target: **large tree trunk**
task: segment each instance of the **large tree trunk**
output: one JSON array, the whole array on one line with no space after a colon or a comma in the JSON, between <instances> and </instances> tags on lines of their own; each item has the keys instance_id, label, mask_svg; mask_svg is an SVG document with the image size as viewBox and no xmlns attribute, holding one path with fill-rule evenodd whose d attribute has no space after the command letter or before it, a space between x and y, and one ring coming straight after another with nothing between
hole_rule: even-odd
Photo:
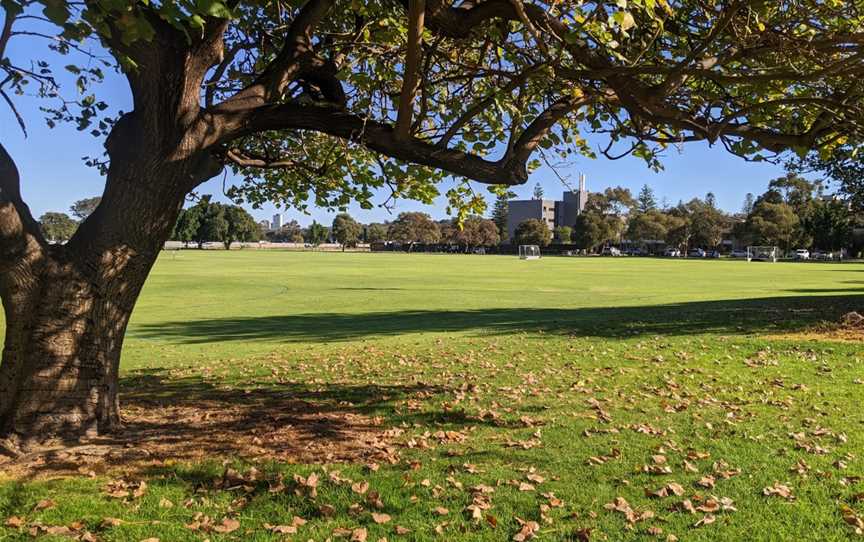
<instances>
[{"instance_id":1,"label":"large tree trunk","mask_svg":"<svg viewBox=\"0 0 864 542\"><path fill-rule=\"evenodd\" d=\"M110 431L121 425L118 404L118 371L124 335L139 293L175 222L186 193L202 181L215 175L222 167L207 153L194 151L194 142L183 140L170 146L145 135L131 114L117 123L107 144L111 161L101 205L86 219L66 246L50 246L42 240L17 251L12 265L0 265L0 291L6 316L6 338L0 368L0 437L8 448L25 447L46 441L77 439ZM0 255L5 244L10 247L13 231L4 238L5 230L0 227ZM0 191L0 213L16 209L2 205L4 192ZM14 221L0 215L0 226ZM39 239L38 231L29 236Z\"/></svg>"},{"instance_id":2,"label":"large tree trunk","mask_svg":"<svg viewBox=\"0 0 864 542\"><path fill-rule=\"evenodd\" d=\"M119 426L118 395L118 369L123 338L135 299L146 278L149 266L136 266L121 273L126 293L121 294L110 284L85 276L71 263L63 263L50 255L38 276L28 277L21 287L26 293L16 306L7 307L6 341L0 366L0 431L16 445L55 439L73 439L113 430ZM22 312L21 303L29 309Z\"/></svg>"}]
</instances>

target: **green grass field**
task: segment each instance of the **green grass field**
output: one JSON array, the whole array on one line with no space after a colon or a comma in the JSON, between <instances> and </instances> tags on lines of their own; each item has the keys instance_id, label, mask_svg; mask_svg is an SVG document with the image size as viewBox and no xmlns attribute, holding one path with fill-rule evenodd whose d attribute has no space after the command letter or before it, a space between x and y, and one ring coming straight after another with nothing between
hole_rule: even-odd
<instances>
[{"instance_id":1,"label":"green grass field","mask_svg":"<svg viewBox=\"0 0 864 542\"><path fill-rule=\"evenodd\" d=\"M35 459L0 484L0 541L80 537L102 541L271 540L610 540L849 540L864 523L864 353L861 341L832 341L810 331L850 310L864 308L864 265L675 261L632 258L547 258L532 262L495 256L188 251L161 257L136 308L125 346L122 377L128 432L83 449Z\"/></svg>"}]
</instances>

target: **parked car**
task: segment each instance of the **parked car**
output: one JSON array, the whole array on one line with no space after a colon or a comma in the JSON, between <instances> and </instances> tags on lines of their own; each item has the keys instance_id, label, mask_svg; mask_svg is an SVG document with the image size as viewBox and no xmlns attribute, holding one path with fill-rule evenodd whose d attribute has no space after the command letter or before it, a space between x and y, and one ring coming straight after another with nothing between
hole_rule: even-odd
<instances>
[{"instance_id":1,"label":"parked car","mask_svg":"<svg viewBox=\"0 0 864 542\"><path fill-rule=\"evenodd\" d=\"M747 258L748 254L746 250L742 250L738 249L740 250L733 250L730 254L732 258Z\"/></svg>"},{"instance_id":2,"label":"parked car","mask_svg":"<svg viewBox=\"0 0 864 542\"><path fill-rule=\"evenodd\" d=\"M603 248L601 254L605 256L621 256L621 252L618 248L609 246Z\"/></svg>"},{"instance_id":3,"label":"parked car","mask_svg":"<svg viewBox=\"0 0 864 542\"><path fill-rule=\"evenodd\" d=\"M700 248L697 248L690 250L688 254L688 257L692 257L703 258L706 256L706 252L702 249Z\"/></svg>"},{"instance_id":4,"label":"parked car","mask_svg":"<svg viewBox=\"0 0 864 542\"><path fill-rule=\"evenodd\" d=\"M809 260L811 257L811 253L806 249L797 249L792 257L796 260Z\"/></svg>"},{"instance_id":5,"label":"parked car","mask_svg":"<svg viewBox=\"0 0 864 542\"><path fill-rule=\"evenodd\" d=\"M721 256L720 252L717 250L713 250L708 253L706 257L715 259L719 259Z\"/></svg>"},{"instance_id":6,"label":"parked car","mask_svg":"<svg viewBox=\"0 0 864 542\"><path fill-rule=\"evenodd\" d=\"M667 248L664 252L664 256L669 257L681 257L681 251L675 248Z\"/></svg>"},{"instance_id":7,"label":"parked car","mask_svg":"<svg viewBox=\"0 0 864 542\"><path fill-rule=\"evenodd\" d=\"M833 253L820 251L815 251L812 255L812 259L816 260L827 261L833 260Z\"/></svg>"}]
</instances>

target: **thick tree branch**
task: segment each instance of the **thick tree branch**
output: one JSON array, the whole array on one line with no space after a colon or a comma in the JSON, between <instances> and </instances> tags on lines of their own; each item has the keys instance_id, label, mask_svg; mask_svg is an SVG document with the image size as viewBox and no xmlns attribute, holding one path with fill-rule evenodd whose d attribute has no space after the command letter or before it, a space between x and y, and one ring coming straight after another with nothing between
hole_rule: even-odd
<instances>
[{"instance_id":1,"label":"thick tree branch","mask_svg":"<svg viewBox=\"0 0 864 542\"><path fill-rule=\"evenodd\" d=\"M6 11L4 15L4 19L2 27L0 27L0 60L5 59L5 51L12 34L13 25L15 18L9 11Z\"/></svg>"},{"instance_id":2,"label":"thick tree branch","mask_svg":"<svg viewBox=\"0 0 864 542\"><path fill-rule=\"evenodd\" d=\"M220 121L227 125L237 127L237 131L230 131L227 140L263 131L282 130L311 130L327 134L357 143L382 154L400 160L441 169L482 183L515 185L524 183L528 177L525 164L518 164L508 156L501 160L493 162L456 149L443 149L431 143L416 138L400 139L391 125L364 118L337 108L309 105L292 104L269 105L236 114L222 113Z\"/></svg>"},{"instance_id":3,"label":"thick tree branch","mask_svg":"<svg viewBox=\"0 0 864 542\"><path fill-rule=\"evenodd\" d=\"M3 289L4 275L17 269L41 256L46 245L37 222L33 218L28 207L21 198L19 174L15 162L0 143L0 289Z\"/></svg>"},{"instance_id":4,"label":"thick tree branch","mask_svg":"<svg viewBox=\"0 0 864 542\"><path fill-rule=\"evenodd\" d=\"M408 16L409 20L407 48L402 86L395 129L398 138L407 138L410 134L412 120L414 101L420 78L419 70L421 59L421 45L425 14L425 0L409 0Z\"/></svg>"},{"instance_id":5,"label":"thick tree branch","mask_svg":"<svg viewBox=\"0 0 864 542\"><path fill-rule=\"evenodd\" d=\"M298 15L292 22L288 30L283 47L275 58L255 80L252 84L218 106L221 110L233 110L258 106L280 100L288 84L298 78L306 65L316 59L311 42L312 32L323 19L335 3L335 0L308 0L299 11Z\"/></svg>"}]
</instances>

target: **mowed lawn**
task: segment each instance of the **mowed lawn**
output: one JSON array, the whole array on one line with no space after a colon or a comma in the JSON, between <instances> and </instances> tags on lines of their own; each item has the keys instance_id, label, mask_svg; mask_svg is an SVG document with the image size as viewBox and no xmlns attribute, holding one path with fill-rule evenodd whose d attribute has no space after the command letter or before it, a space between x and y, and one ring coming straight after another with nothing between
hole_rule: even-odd
<instances>
[{"instance_id":1,"label":"mowed lawn","mask_svg":"<svg viewBox=\"0 0 864 542\"><path fill-rule=\"evenodd\" d=\"M847 333L845 342L818 332L850 310L864 310L864 265L551 257L527 263L514 257L233 251L164 253L142 294L127 335L122 367L127 432L86 446L0 466L0 540L65 539L134 541L239 540L351 541L476 540L849 540L864 523L864 342Z\"/></svg>"}]
</instances>

